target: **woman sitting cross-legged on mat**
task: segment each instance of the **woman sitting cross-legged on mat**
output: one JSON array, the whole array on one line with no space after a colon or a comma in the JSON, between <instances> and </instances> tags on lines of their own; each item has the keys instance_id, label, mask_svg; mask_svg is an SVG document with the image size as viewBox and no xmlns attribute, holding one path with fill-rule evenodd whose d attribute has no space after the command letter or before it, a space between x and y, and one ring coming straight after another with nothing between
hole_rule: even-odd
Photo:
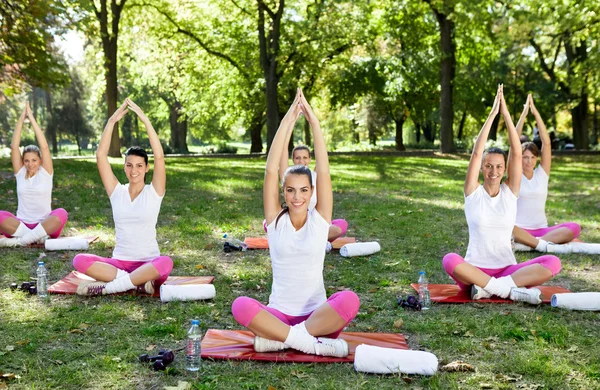
<instances>
[{"instance_id":1,"label":"woman sitting cross-legged on mat","mask_svg":"<svg viewBox=\"0 0 600 390\"><path fill-rule=\"evenodd\" d=\"M328 158L325 143L319 122L300 89L292 105L283 119L270 148L266 166L263 192L265 216L268 226L268 239L272 264L273 282L268 306L248 297L239 297L232 303L232 312L236 320L255 334L254 347L257 352L275 351L290 348L315 355L345 357L348 353L348 346L345 340L337 338L345 326L356 316L360 303L357 295L350 291L338 292L326 299L323 277L325 250L332 211L332 194ZM292 132L294 123L300 114L304 115L311 125L315 142L315 155L319 162L316 169L318 174L317 178L318 196L316 208L308 208L313 189L310 169L303 165L296 165L288 168L283 176L283 192L287 206L282 209L279 202L279 179L278 168L286 137Z\"/></svg>"},{"instance_id":2,"label":"woman sitting cross-legged on mat","mask_svg":"<svg viewBox=\"0 0 600 390\"><path fill-rule=\"evenodd\" d=\"M522 172L520 141L511 119L504 99L502 86L499 86L493 107L475 142L466 177L464 189L465 197L465 213L469 230L469 241L466 255L464 259L456 253L448 253L443 260L443 266L447 273L464 289L471 287L471 295L473 299L489 298L494 295L504 298L536 304L541 303L541 293L539 289L526 287L542 284L550 279L560 271L561 265L560 261L556 256L546 255L518 264L511 249L511 236L516 217L517 197L519 190ZM506 165L504 152L496 148L484 149L491 125L499 111L504 117L512 150L507 179L502 183ZM479 184L479 174L480 168L483 174L484 184Z\"/></svg>"},{"instance_id":3,"label":"woman sitting cross-legged on mat","mask_svg":"<svg viewBox=\"0 0 600 390\"><path fill-rule=\"evenodd\" d=\"M545 208L548 192L548 183L551 167L551 140L544 123L534 104L531 94L529 94L523 111L516 127L517 133L521 135L525 120L530 109L535 118L542 144L541 153L541 163L536 167L540 151L534 142L527 142L522 144L522 161L523 175L517 203L517 212L516 225L513 232L515 242L528 246L542 252L554 252L553 248L548 248L547 244L564 244L579 236L581 228L579 224L572 222L562 223L548 228Z\"/></svg>"},{"instance_id":4,"label":"woman sitting cross-legged on mat","mask_svg":"<svg viewBox=\"0 0 600 390\"><path fill-rule=\"evenodd\" d=\"M82 283L78 286L77 295L102 295L122 292L135 289L143 293L152 294L167 278L172 269L173 263L169 257L160 255L156 237L156 224L166 186L166 177L164 155L158 136L145 114L134 102L127 98L108 121L101 138L96 155L99 172L105 189L110 199L115 226L116 242L112 258L105 258L90 254L80 254L75 256L73 263L76 270L92 277L99 281ZM128 108L135 112L145 125L154 157L154 169L151 184L145 185L145 177L150 168L147 154L141 147L131 147L126 152L124 171L129 182L125 185L120 184L113 172L107 156L114 126L128 112Z\"/></svg>"},{"instance_id":5,"label":"woman sitting cross-legged on mat","mask_svg":"<svg viewBox=\"0 0 600 390\"><path fill-rule=\"evenodd\" d=\"M0 211L0 231L5 237L0 240L0 246L23 246L44 241L49 237L58 238L68 218L67 212L61 208L52 210L51 206L53 182L53 162L47 141L35 118L28 101L24 110L18 121L11 143L11 159L17 185L18 208L16 216L7 211ZM19 147L21 139L22 128L26 118L28 118L33 128L39 146L29 145L24 148L22 156Z\"/></svg>"}]
</instances>

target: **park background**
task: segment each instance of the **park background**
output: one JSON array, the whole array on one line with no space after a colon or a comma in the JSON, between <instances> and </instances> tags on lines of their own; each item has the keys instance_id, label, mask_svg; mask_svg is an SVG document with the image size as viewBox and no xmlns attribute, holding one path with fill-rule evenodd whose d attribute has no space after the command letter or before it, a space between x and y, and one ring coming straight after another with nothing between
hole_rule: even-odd
<instances>
[{"instance_id":1,"label":"park background","mask_svg":"<svg viewBox=\"0 0 600 390\"><path fill-rule=\"evenodd\" d=\"M161 304L152 298L128 296L92 298L53 296L48 304L9 289L8 284L34 276L38 249L3 249L0 261L0 372L19 375L0 380L0 388L121 389L159 389L183 379L199 389L396 388L600 389L600 351L596 341L600 319L599 313L574 313L521 305L436 305L426 314L406 312L396 306L396 298L412 293L409 286L423 269L434 283L449 283L440 263L445 252L464 253L469 237L462 207L462 187L468 162L468 152L491 107L498 82L502 84L515 123L530 92L549 129L576 149L554 158L547 209L550 223L579 221L584 242L600 242L600 198L598 140L600 93L600 3L593 1L285 1L9 0L0 3L0 146L5 157L17 119L28 99L56 157L82 154L83 159L56 159L53 204L70 212L65 235L100 235L90 252L109 257L115 240L110 205L97 173L92 154L107 118L128 95L146 112L162 140L166 152L180 155L167 158L167 191L157 229L160 250L174 258L174 275L216 275L217 299L207 302ZM262 235L262 183L265 152L298 86L302 87L321 120L329 150L343 153L331 157L336 217L349 220L349 234L363 241L380 240L383 250L370 258L345 259L334 253L327 256L324 277L328 294L348 287L358 293L363 305L349 331L402 332L412 348L434 352L443 363L462 359L476 369L467 373L440 373L433 377L363 375L354 372L351 365L290 365L249 362L205 362L199 376L185 373L180 353L173 368L157 374L136 361L137 354L181 346L191 318L200 318L203 328L239 329L230 313L231 301L241 294L267 301L271 282L268 252L222 253L222 233L238 237ZM564 255L561 275L551 282L578 291L600 291L600 267L597 255ZM121 151L134 144L148 146L144 128L133 114L125 116L111 145L113 170L123 182ZM8 158L0 158L0 209L17 210L15 184ZM51 283L71 271L72 252L46 253ZM501 120L493 125L489 143L506 148L506 130ZM309 127L300 119L291 144L312 143ZM229 158L195 158L195 154L240 153ZM24 131L23 144L35 143L32 132ZM530 115L524 131L531 137L534 121ZM535 257L521 252L519 262Z\"/></svg>"}]
</instances>

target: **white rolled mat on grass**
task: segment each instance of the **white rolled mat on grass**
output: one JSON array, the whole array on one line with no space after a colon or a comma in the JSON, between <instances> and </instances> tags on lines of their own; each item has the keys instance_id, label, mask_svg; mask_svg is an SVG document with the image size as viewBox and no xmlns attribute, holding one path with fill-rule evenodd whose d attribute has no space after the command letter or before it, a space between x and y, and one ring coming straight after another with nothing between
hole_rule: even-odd
<instances>
[{"instance_id":1,"label":"white rolled mat on grass","mask_svg":"<svg viewBox=\"0 0 600 390\"><path fill-rule=\"evenodd\" d=\"M354 243L346 244L340 248L340 254L345 257L350 257L370 255L379 252L381 249L379 242L364 242L362 243Z\"/></svg>"},{"instance_id":2,"label":"white rolled mat on grass","mask_svg":"<svg viewBox=\"0 0 600 390\"><path fill-rule=\"evenodd\" d=\"M551 306L554 307L573 310L600 311L600 292L581 292L579 293L561 293L552 295L551 300Z\"/></svg>"},{"instance_id":3,"label":"white rolled mat on grass","mask_svg":"<svg viewBox=\"0 0 600 390\"><path fill-rule=\"evenodd\" d=\"M362 344L356 347L355 354L354 367L356 371L377 374L392 374L397 373L427 375L434 375L438 367L438 358L433 354L428 352L387 348Z\"/></svg>"},{"instance_id":4,"label":"white rolled mat on grass","mask_svg":"<svg viewBox=\"0 0 600 390\"><path fill-rule=\"evenodd\" d=\"M213 299L216 295L215 285L211 284L168 285L164 284L160 288L160 298L162 302L177 301L203 300L208 299Z\"/></svg>"},{"instance_id":5,"label":"white rolled mat on grass","mask_svg":"<svg viewBox=\"0 0 600 390\"><path fill-rule=\"evenodd\" d=\"M556 244L548 243L547 249L547 253L568 254L572 253L583 254L600 254L600 244L596 243L571 242L564 244Z\"/></svg>"},{"instance_id":6,"label":"white rolled mat on grass","mask_svg":"<svg viewBox=\"0 0 600 390\"><path fill-rule=\"evenodd\" d=\"M89 246L88 240L84 238L68 237L56 239L47 239L45 242L45 249L49 251L66 250L87 250Z\"/></svg>"}]
</instances>

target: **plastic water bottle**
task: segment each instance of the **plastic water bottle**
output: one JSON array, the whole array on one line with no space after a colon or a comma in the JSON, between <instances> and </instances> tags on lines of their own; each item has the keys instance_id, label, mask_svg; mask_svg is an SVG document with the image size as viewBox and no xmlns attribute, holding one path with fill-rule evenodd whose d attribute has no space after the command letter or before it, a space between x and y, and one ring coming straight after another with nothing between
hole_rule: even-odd
<instances>
[{"instance_id":1,"label":"plastic water bottle","mask_svg":"<svg viewBox=\"0 0 600 390\"><path fill-rule=\"evenodd\" d=\"M199 325L199 320L192 320L192 325L187 334L186 362L186 370L191 371L198 371L200 367L201 361L201 340L202 334Z\"/></svg>"},{"instance_id":2,"label":"plastic water bottle","mask_svg":"<svg viewBox=\"0 0 600 390\"><path fill-rule=\"evenodd\" d=\"M431 305L430 298L430 293L428 287L428 281L424 271L420 271L419 276L418 283L419 301L422 307L422 310L426 310L430 309Z\"/></svg>"},{"instance_id":3,"label":"plastic water bottle","mask_svg":"<svg viewBox=\"0 0 600 390\"><path fill-rule=\"evenodd\" d=\"M37 271L37 295L41 298L46 298L48 295L48 280L47 278L48 274L43 261L39 261Z\"/></svg>"},{"instance_id":4,"label":"plastic water bottle","mask_svg":"<svg viewBox=\"0 0 600 390\"><path fill-rule=\"evenodd\" d=\"M239 251L246 251L248 247L248 245L242 241L239 240L225 233L222 237L226 240L224 244L224 252Z\"/></svg>"}]
</instances>

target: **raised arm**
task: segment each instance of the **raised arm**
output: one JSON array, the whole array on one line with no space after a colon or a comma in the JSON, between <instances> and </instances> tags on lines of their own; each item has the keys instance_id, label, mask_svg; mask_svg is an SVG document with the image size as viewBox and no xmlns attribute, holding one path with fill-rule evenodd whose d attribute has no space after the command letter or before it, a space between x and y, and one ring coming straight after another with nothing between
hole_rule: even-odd
<instances>
[{"instance_id":1,"label":"raised arm","mask_svg":"<svg viewBox=\"0 0 600 390\"><path fill-rule=\"evenodd\" d=\"M464 190L465 196L469 196L472 192L476 190L479 185L479 174L481 167L483 153L485 149L485 145L493 122L499 111L500 105L500 97L502 93L502 86L499 85L492 109L477 138L473 147L471 158L469 164L465 181Z\"/></svg>"},{"instance_id":2,"label":"raised arm","mask_svg":"<svg viewBox=\"0 0 600 390\"><path fill-rule=\"evenodd\" d=\"M31 122L38 144L41 154L42 161L42 165L47 172L51 175L53 174L53 165L52 158L48 144L44 134L37 122L30 107L29 102L27 102L26 105L27 116Z\"/></svg>"},{"instance_id":3,"label":"raised arm","mask_svg":"<svg viewBox=\"0 0 600 390\"><path fill-rule=\"evenodd\" d=\"M109 119L102 134L96 153L97 166L104 186L108 196L110 197L118 183L117 179L113 172L108 159L108 153L112 136L112 133L115 125L128 111L126 102L124 102Z\"/></svg>"},{"instance_id":4,"label":"raised arm","mask_svg":"<svg viewBox=\"0 0 600 390\"><path fill-rule=\"evenodd\" d=\"M529 94L524 105L524 107L521 115L517 123L516 128L517 133L520 139L523 129L526 118L529 112L529 108L531 95Z\"/></svg>"},{"instance_id":5,"label":"raised arm","mask_svg":"<svg viewBox=\"0 0 600 390\"><path fill-rule=\"evenodd\" d=\"M551 164L551 148L552 150L551 140L546 127L540 115L533 102L533 98L529 94L529 102L531 110L535 118L537 126L539 130L539 134L542 142L541 157L541 161L540 163L545 172L550 176Z\"/></svg>"},{"instance_id":6,"label":"raised arm","mask_svg":"<svg viewBox=\"0 0 600 390\"><path fill-rule=\"evenodd\" d=\"M326 145L320 125L319 121L301 90L300 93L300 104L302 111L312 130L313 134L315 159L317 163L314 170L317 174L317 201L316 208L320 215L329 223L331 223L333 204L333 200L332 189L329 166L328 155Z\"/></svg>"},{"instance_id":7,"label":"raised arm","mask_svg":"<svg viewBox=\"0 0 600 390\"><path fill-rule=\"evenodd\" d=\"M154 163L152 182L153 187L159 196L163 196L166 190L166 172L164 154L158 135L147 117L140 107L135 104L130 98L127 98L125 102L133 112L135 112L144 124L148 135L151 148L153 153Z\"/></svg>"},{"instance_id":8,"label":"raised arm","mask_svg":"<svg viewBox=\"0 0 600 390\"><path fill-rule=\"evenodd\" d=\"M281 206L279 200L279 167L284 149L285 140L290 138L295 123L301 111L299 103L299 90L290 108L282 120L270 147L267 159L263 189L264 210L267 226L275 219L281 210Z\"/></svg>"},{"instance_id":9,"label":"raised arm","mask_svg":"<svg viewBox=\"0 0 600 390\"><path fill-rule=\"evenodd\" d=\"M23 164L22 155L21 156L20 145L23 124L27 114L27 108L24 108L23 112L19 118L12 138L11 145L11 159L13 170L15 174L22 168Z\"/></svg>"},{"instance_id":10,"label":"raised arm","mask_svg":"<svg viewBox=\"0 0 600 390\"><path fill-rule=\"evenodd\" d=\"M295 120L292 126L292 131L286 133L286 138L284 142L283 148L280 160L279 169L280 180L282 181L283 180L283 176L285 172L289 166L289 157L288 146L291 138L293 134L293 128L295 124Z\"/></svg>"},{"instance_id":11,"label":"raised arm","mask_svg":"<svg viewBox=\"0 0 600 390\"><path fill-rule=\"evenodd\" d=\"M520 139L515 128L502 92L500 104L500 110L506 125L509 138L510 149L509 160L507 164L507 169L508 173L506 183L514 194L518 197L522 175L522 151Z\"/></svg>"}]
</instances>

